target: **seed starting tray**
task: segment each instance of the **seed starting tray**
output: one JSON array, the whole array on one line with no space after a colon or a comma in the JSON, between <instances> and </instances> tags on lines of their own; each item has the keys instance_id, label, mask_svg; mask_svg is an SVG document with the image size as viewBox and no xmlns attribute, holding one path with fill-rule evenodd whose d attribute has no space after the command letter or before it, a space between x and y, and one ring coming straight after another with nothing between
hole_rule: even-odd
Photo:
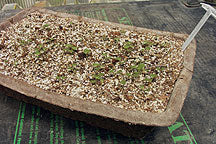
<instances>
[{"instance_id":1,"label":"seed starting tray","mask_svg":"<svg viewBox=\"0 0 216 144\"><path fill-rule=\"evenodd\" d=\"M89 101L85 101L81 99L58 94L47 91L35 86L33 86L23 81L17 80L11 77L1 74L0 75L0 84L24 95L16 95L15 98L31 103L41 106L46 109L73 119L84 121L93 125L111 129L123 134L124 136L124 132L117 128L113 128L106 124L106 119L111 119L134 125L157 126L166 126L170 125L175 122L178 117L186 97L189 86L192 76L193 72L194 60L195 57L196 43L194 39L184 52L184 59L183 68L176 82L172 93L165 111L160 113L146 112L127 110L100 103L93 102ZM24 10L0 24L0 30L4 30L8 27L23 19L27 14L37 11L43 13L47 13L55 15L59 17L67 18L67 17L92 23L97 23L99 22L110 27L119 27L124 29L142 32L149 32L154 33L158 35L171 35L176 38L181 39L186 39L188 35L175 33L153 30L130 26L114 23L101 21L82 17L64 13L51 11L52 10L34 8ZM91 119L91 117L99 117L101 118L95 118L99 121L102 117L103 119L99 122L95 121L95 119Z\"/></svg>"}]
</instances>

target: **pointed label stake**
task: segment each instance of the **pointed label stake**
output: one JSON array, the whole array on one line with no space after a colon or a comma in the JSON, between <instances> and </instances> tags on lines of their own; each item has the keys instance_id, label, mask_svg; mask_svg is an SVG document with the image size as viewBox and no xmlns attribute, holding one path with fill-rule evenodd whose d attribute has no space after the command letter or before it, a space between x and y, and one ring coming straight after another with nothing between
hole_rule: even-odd
<instances>
[{"instance_id":1,"label":"pointed label stake","mask_svg":"<svg viewBox=\"0 0 216 144\"><path fill-rule=\"evenodd\" d=\"M211 15L216 19L216 9L215 9L211 6L207 4L201 3L202 7L206 10L206 13L205 14L196 26L192 32L184 43L182 47L182 51L184 51L188 46L193 39L205 23Z\"/></svg>"}]
</instances>

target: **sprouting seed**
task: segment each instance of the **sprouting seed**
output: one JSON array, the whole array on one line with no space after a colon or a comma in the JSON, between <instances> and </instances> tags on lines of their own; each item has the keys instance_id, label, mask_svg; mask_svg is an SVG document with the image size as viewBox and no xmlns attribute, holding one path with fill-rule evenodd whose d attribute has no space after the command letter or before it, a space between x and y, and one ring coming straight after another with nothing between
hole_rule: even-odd
<instances>
[{"instance_id":1,"label":"sprouting seed","mask_svg":"<svg viewBox=\"0 0 216 144\"><path fill-rule=\"evenodd\" d=\"M155 74L150 74L151 78L154 78L158 75Z\"/></svg>"},{"instance_id":2,"label":"sprouting seed","mask_svg":"<svg viewBox=\"0 0 216 144\"><path fill-rule=\"evenodd\" d=\"M144 48L147 50L148 50L152 49L149 47Z\"/></svg>"},{"instance_id":3,"label":"sprouting seed","mask_svg":"<svg viewBox=\"0 0 216 144\"><path fill-rule=\"evenodd\" d=\"M144 85L140 85L140 87L143 91L145 87Z\"/></svg>"},{"instance_id":4,"label":"sprouting seed","mask_svg":"<svg viewBox=\"0 0 216 144\"><path fill-rule=\"evenodd\" d=\"M110 72L108 73L114 73L116 71L112 69L108 71Z\"/></svg>"},{"instance_id":5,"label":"sprouting seed","mask_svg":"<svg viewBox=\"0 0 216 144\"><path fill-rule=\"evenodd\" d=\"M122 80L119 82L123 85L127 84L126 83L126 80Z\"/></svg>"},{"instance_id":6,"label":"sprouting seed","mask_svg":"<svg viewBox=\"0 0 216 144\"><path fill-rule=\"evenodd\" d=\"M126 73L126 74L128 77L132 75L131 73Z\"/></svg>"},{"instance_id":7,"label":"sprouting seed","mask_svg":"<svg viewBox=\"0 0 216 144\"><path fill-rule=\"evenodd\" d=\"M86 48L86 50L85 48L83 52L87 55L89 55L91 52L91 50Z\"/></svg>"},{"instance_id":8,"label":"sprouting seed","mask_svg":"<svg viewBox=\"0 0 216 144\"><path fill-rule=\"evenodd\" d=\"M45 28L49 26L49 24L44 24L43 27L45 27Z\"/></svg>"},{"instance_id":9,"label":"sprouting seed","mask_svg":"<svg viewBox=\"0 0 216 144\"><path fill-rule=\"evenodd\" d=\"M144 63L140 63L139 65L138 63L137 69L138 71L142 71L144 69L145 65Z\"/></svg>"},{"instance_id":10,"label":"sprouting seed","mask_svg":"<svg viewBox=\"0 0 216 144\"><path fill-rule=\"evenodd\" d=\"M93 67L97 67L101 65L98 63L93 63Z\"/></svg>"}]
</instances>

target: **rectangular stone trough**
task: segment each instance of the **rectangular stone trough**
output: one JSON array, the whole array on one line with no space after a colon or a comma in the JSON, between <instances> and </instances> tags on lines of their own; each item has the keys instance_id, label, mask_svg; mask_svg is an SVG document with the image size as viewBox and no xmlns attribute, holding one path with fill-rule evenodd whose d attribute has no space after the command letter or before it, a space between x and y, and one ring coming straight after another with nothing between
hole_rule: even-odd
<instances>
[{"instance_id":1,"label":"rectangular stone trough","mask_svg":"<svg viewBox=\"0 0 216 144\"><path fill-rule=\"evenodd\" d=\"M178 117L182 108L185 98L186 98L189 87L193 72L194 63L196 47L196 43L194 39L192 42L184 52L184 59L183 68L176 82L167 106L166 111L158 113L137 111L133 110L128 110L100 103L88 101L73 97L70 97L63 95L44 90L38 87L31 85L26 82L19 80L13 78L2 74L0 74L0 89L6 93L11 93L8 95L14 97L17 99L40 106L55 113L63 115L66 117L76 120L80 120L92 125L112 130L120 133L127 136L139 137L143 137L146 132L150 130L152 126L168 126L174 123ZM24 10L12 17L6 20L0 24L0 30L4 30L14 24L23 19L26 15L35 11L38 11L42 13L49 13L57 16L66 18L68 17L76 19L80 19L87 22L94 23L102 22L103 24L111 27L115 26L131 30L142 32L150 32L154 33L158 35L171 35L177 38L182 39L186 39L188 35L176 33L154 30L131 26L108 22L101 21L87 18L64 13L56 12L50 10L37 8L33 8Z\"/></svg>"}]
</instances>

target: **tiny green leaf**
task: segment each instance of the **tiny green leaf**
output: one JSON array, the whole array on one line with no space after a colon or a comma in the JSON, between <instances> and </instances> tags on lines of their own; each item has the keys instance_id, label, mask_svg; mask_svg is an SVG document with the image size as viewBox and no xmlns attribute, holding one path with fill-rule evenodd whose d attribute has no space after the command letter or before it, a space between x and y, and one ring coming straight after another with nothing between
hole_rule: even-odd
<instances>
[{"instance_id":1,"label":"tiny green leaf","mask_svg":"<svg viewBox=\"0 0 216 144\"><path fill-rule=\"evenodd\" d=\"M44 24L43 27L48 27L50 25L48 24Z\"/></svg>"},{"instance_id":2,"label":"tiny green leaf","mask_svg":"<svg viewBox=\"0 0 216 144\"><path fill-rule=\"evenodd\" d=\"M78 65L75 63L71 65L74 67L76 67Z\"/></svg>"},{"instance_id":3,"label":"tiny green leaf","mask_svg":"<svg viewBox=\"0 0 216 144\"><path fill-rule=\"evenodd\" d=\"M149 47L144 48L147 50L148 50L152 49Z\"/></svg>"},{"instance_id":4,"label":"tiny green leaf","mask_svg":"<svg viewBox=\"0 0 216 144\"><path fill-rule=\"evenodd\" d=\"M68 70L73 70L74 68L73 67L69 67Z\"/></svg>"},{"instance_id":5,"label":"tiny green leaf","mask_svg":"<svg viewBox=\"0 0 216 144\"><path fill-rule=\"evenodd\" d=\"M136 69L137 66L135 65L129 67L132 69Z\"/></svg>"},{"instance_id":6,"label":"tiny green leaf","mask_svg":"<svg viewBox=\"0 0 216 144\"><path fill-rule=\"evenodd\" d=\"M65 79L67 77L63 76L62 75L61 79Z\"/></svg>"},{"instance_id":7,"label":"tiny green leaf","mask_svg":"<svg viewBox=\"0 0 216 144\"><path fill-rule=\"evenodd\" d=\"M72 46L72 48L73 50L77 50L77 47L76 46Z\"/></svg>"},{"instance_id":8,"label":"tiny green leaf","mask_svg":"<svg viewBox=\"0 0 216 144\"><path fill-rule=\"evenodd\" d=\"M127 76L131 76L133 74L129 73L126 73Z\"/></svg>"},{"instance_id":9,"label":"tiny green leaf","mask_svg":"<svg viewBox=\"0 0 216 144\"><path fill-rule=\"evenodd\" d=\"M120 31L121 33L125 33L127 31L121 30Z\"/></svg>"},{"instance_id":10,"label":"tiny green leaf","mask_svg":"<svg viewBox=\"0 0 216 144\"><path fill-rule=\"evenodd\" d=\"M95 75L94 78L99 80L100 78L101 80L101 77L97 75Z\"/></svg>"},{"instance_id":11,"label":"tiny green leaf","mask_svg":"<svg viewBox=\"0 0 216 144\"><path fill-rule=\"evenodd\" d=\"M109 70L109 73L114 73L116 71L112 69L113 70Z\"/></svg>"},{"instance_id":12,"label":"tiny green leaf","mask_svg":"<svg viewBox=\"0 0 216 144\"><path fill-rule=\"evenodd\" d=\"M85 48L83 52L87 55L91 53L91 50L86 48L86 50Z\"/></svg>"},{"instance_id":13,"label":"tiny green leaf","mask_svg":"<svg viewBox=\"0 0 216 144\"><path fill-rule=\"evenodd\" d=\"M140 85L140 88L144 90L145 86L144 85Z\"/></svg>"},{"instance_id":14,"label":"tiny green leaf","mask_svg":"<svg viewBox=\"0 0 216 144\"><path fill-rule=\"evenodd\" d=\"M150 82L152 82L153 79L144 78L146 79L143 80Z\"/></svg>"},{"instance_id":15,"label":"tiny green leaf","mask_svg":"<svg viewBox=\"0 0 216 144\"><path fill-rule=\"evenodd\" d=\"M131 75L134 77L139 77L140 73L139 72L135 72Z\"/></svg>"},{"instance_id":16,"label":"tiny green leaf","mask_svg":"<svg viewBox=\"0 0 216 144\"><path fill-rule=\"evenodd\" d=\"M97 67L101 65L98 63L93 63L93 67Z\"/></svg>"},{"instance_id":17,"label":"tiny green leaf","mask_svg":"<svg viewBox=\"0 0 216 144\"><path fill-rule=\"evenodd\" d=\"M140 71L144 69L145 65L144 63L140 63L139 65L138 63L137 70L139 70Z\"/></svg>"},{"instance_id":18,"label":"tiny green leaf","mask_svg":"<svg viewBox=\"0 0 216 144\"><path fill-rule=\"evenodd\" d=\"M118 74L122 73L122 70L118 70L117 72Z\"/></svg>"},{"instance_id":19,"label":"tiny green leaf","mask_svg":"<svg viewBox=\"0 0 216 144\"><path fill-rule=\"evenodd\" d=\"M126 80L122 80L119 82L123 85L127 84L126 83Z\"/></svg>"},{"instance_id":20,"label":"tiny green leaf","mask_svg":"<svg viewBox=\"0 0 216 144\"><path fill-rule=\"evenodd\" d=\"M47 48L43 47L42 49L43 51L47 51Z\"/></svg>"},{"instance_id":21,"label":"tiny green leaf","mask_svg":"<svg viewBox=\"0 0 216 144\"><path fill-rule=\"evenodd\" d=\"M114 40L118 42L120 39L121 38L114 38Z\"/></svg>"},{"instance_id":22,"label":"tiny green leaf","mask_svg":"<svg viewBox=\"0 0 216 144\"><path fill-rule=\"evenodd\" d=\"M96 80L90 80L91 83L94 84L98 81Z\"/></svg>"},{"instance_id":23,"label":"tiny green leaf","mask_svg":"<svg viewBox=\"0 0 216 144\"><path fill-rule=\"evenodd\" d=\"M104 79L100 79L101 83L105 82L104 81Z\"/></svg>"},{"instance_id":24,"label":"tiny green leaf","mask_svg":"<svg viewBox=\"0 0 216 144\"><path fill-rule=\"evenodd\" d=\"M98 76L100 76L100 77L104 75L104 73L99 73Z\"/></svg>"},{"instance_id":25,"label":"tiny green leaf","mask_svg":"<svg viewBox=\"0 0 216 144\"><path fill-rule=\"evenodd\" d=\"M126 49L127 49L131 46L127 45L122 46Z\"/></svg>"},{"instance_id":26,"label":"tiny green leaf","mask_svg":"<svg viewBox=\"0 0 216 144\"><path fill-rule=\"evenodd\" d=\"M151 78L154 78L158 75L155 74L150 74Z\"/></svg>"},{"instance_id":27,"label":"tiny green leaf","mask_svg":"<svg viewBox=\"0 0 216 144\"><path fill-rule=\"evenodd\" d=\"M106 57L107 57L107 53L103 53L102 55Z\"/></svg>"},{"instance_id":28,"label":"tiny green leaf","mask_svg":"<svg viewBox=\"0 0 216 144\"><path fill-rule=\"evenodd\" d=\"M115 58L117 61L121 61L121 57L117 57Z\"/></svg>"}]
</instances>

